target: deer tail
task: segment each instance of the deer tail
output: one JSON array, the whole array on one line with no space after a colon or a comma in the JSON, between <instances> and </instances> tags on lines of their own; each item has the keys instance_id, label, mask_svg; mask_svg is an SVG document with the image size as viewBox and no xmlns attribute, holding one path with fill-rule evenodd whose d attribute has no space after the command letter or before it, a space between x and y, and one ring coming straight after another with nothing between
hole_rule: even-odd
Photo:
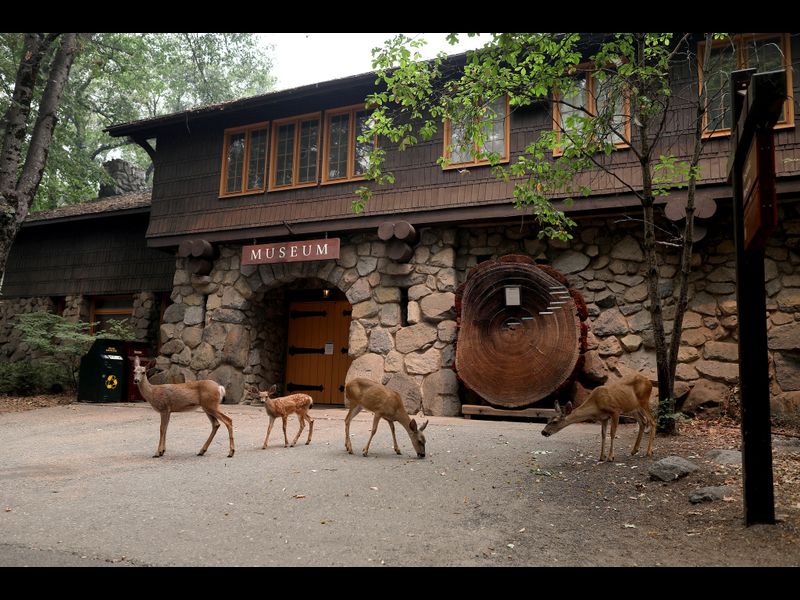
<instances>
[{"instance_id":1,"label":"deer tail","mask_svg":"<svg viewBox=\"0 0 800 600\"><path fill-rule=\"evenodd\" d=\"M219 402L222 403L226 393L225 387L224 387L221 385L219 385L219 392L220 396L219 398Z\"/></svg>"}]
</instances>

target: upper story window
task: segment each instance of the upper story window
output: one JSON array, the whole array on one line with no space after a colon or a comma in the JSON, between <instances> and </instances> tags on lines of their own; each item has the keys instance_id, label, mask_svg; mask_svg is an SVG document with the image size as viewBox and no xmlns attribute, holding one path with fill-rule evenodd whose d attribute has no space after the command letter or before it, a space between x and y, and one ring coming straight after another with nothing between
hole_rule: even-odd
<instances>
[{"instance_id":1,"label":"upper story window","mask_svg":"<svg viewBox=\"0 0 800 600\"><path fill-rule=\"evenodd\" d=\"M700 63L701 84L706 90L707 111L704 116L704 136L711 137L729 135L732 127L732 105L730 95L730 73L735 70L754 67L759 73L791 66L791 59L789 35L785 33L749 33L735 35L723 40L715 40L712 44L710 58L708 64L702 64L705 53L705 42L698 43L698 59ZM787 98L780 118L774 128L793 127L794 123L792 83L792 68L787 68Z\"/></svg>"},{"instance_id":2,"label":"upper story window","mask_svg":"<svg viewBox=\"0 0 800 600\"><path fill-rule=\"evenodd\" d=\"M553 124L559 145L553 152L554 156L562 155L564 147L570 144L569 137L570 131L578 131L579 127L574 118L580 116L610 114L609 131L604 140L619 148L626 148L631 135L630 128L630 98L614 86L611 77L600 80L582 67L584 71L575 77L576 88L562 98L558 93L554 93Z\"/></svg>"},{"instance_id":3,"label":"upper story window","mask_svg":"<svg viewBox=\"0 0 800 600\"><path fill-rule=\"evenodd\" d=\"M220 191L220 196L230 196L253 193L264 192L266 188L266 164L267 154L268 124L264 122L248 126L229 129L225 130L224 137L222 171Z\"/></svg>"},{"instance_id":4,"label":"upper story window","mask_svg":"<svg viewBox=\"0 0 800 600\"><path fill-rule=\"evenodd\" d=\"M508 100L505 95L487 104L481 122L482 133L485 137L483 147L479 148L478 143L466 140L466 124L457 122L445 121L444 128L444 156L449 163L443 168L462 168L466 166L477 166L490 164L489 158L480 158L481 154L494 154L500 156L500 162L507 162L509 158L509 133L510 121Z\"/></svg>"},{"instance_id":5,"label":"upper story window","mask_svg":"<svg viewBox=\"0 0 800 600\"><path fill-rule=\"evenodd\" d=\"M272 122L272 153L270 165L270 190L316 185L318 178L319 149L321 133L321 113L316 113Z\"/></svg>"},{"instance_id":6,"label":"upper story window","mask_svg":"<svg viewBox=\"0 0 800 600\"><path fill-rule=\"evenodd\" d=\"M335 183L353 180L363 179L369 167L368 155L375 146L375 142L363 143L358 141L358 137L367 131L369 114L362 104L326 112L326 118L324 154L322 183Z\"/></svg>"}]
</instances>

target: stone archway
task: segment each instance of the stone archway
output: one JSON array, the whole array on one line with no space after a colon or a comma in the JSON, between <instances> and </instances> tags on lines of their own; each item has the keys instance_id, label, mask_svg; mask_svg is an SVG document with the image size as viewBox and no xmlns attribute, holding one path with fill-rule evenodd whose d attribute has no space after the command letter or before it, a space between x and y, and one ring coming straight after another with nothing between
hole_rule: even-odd
<instances>
[{"instance_id":1,"label":"stone archway","mask_svg":"<svg viewBox=\"0 0 800 600\"><path fill-rule=\"evenodd\" d=\"M222 246L208 278L194 278L187 269L186 259L178 258L172 297L175 304L168 309L162 329L163 350L157 365L173 381L211 378L227 388L227 402L241 402L245 383L259 383L265 376L263 349L266 339L259 340L259 330L267 326L255 317L254 306L262 306L277 290L299 280L313 279L341 290L352 307L352 320L349 333L349 354L354 360L347 373L346 381L362 374L401 392L411 412L423 408L427 414L458 415L457 382L451 367L455 336L453 301L456 281L452 232L424 229L412 261L402 265L386 258L386 245L371 234L357 233L342 239L338 260L252 265L241 265L241 245Z\"/></svg>"}]
</instances>

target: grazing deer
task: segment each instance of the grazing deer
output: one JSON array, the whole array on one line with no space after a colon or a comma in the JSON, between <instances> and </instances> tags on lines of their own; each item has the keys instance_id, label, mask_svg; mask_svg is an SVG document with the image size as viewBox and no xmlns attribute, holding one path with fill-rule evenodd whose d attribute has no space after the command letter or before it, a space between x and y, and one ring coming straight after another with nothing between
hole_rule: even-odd
<instances>
[{"instance_id":1,"label":"grazing deer","mask_svg":"<svg viewBox=\"0 0 800 600\"><path fill-rule=\"evenodd\" d=\"M631 454L635 455L638 451L646 424L649 426L649 441L646 456L652 456L652 446L655 435L655 420L650 409L650 397L653 383L638 373L615 383L607 384L594 389L584 403L572 411L572 403L568 402L564 410L555 402L556 415L546 425L542 431L542 435L549 436L574 423L597 419L601 420L601 448L600 461L606 460L605 449L606 425L611 418L611 436L608 460L614 462L614 440L620 414L632 413L639 424L638 435Z\"/></svg>"},{"instance_id":2,"label":"grazing deer","mask_svg":"<svg viewBox=\"0 0 800 600\"><path fill-rule=\"evenodd\" d=\"M142 395L161 416L160 436L158 448L154 457L160 457L164 454L166 433L171 413L191 410L199 406L204 411L211 422L212 430L206 442L197 455L202 456L207 450L219 427L219 421L223 422L228 429L230 441L230 449L228 457L233 457L235 452L232 419L218 409L225 395L225 388L214 381L204 380L175 384L152 385L146 375L146 371L154 362L142 367L138 355L134 361L134 380Z\"/></svg>"},{"instance_id":3,"label":"grazing deer","mask_svg":"<svg viewBox=\"0 0 800 600\"><path fill-rule=\"evenodd\" d=\"M366 378L355 378L346 385L345 394L350 403L350 408L345 419L345 446L348 453L353 454L349 431L351 420L364 408L373 412L374 416L371 435L362 453L366 457L381 418L385 419L389 424L391 430L395 451L398 455L402 454L397 443L395 432L394 421L399 422L407 432L418 457L424 458L426 440L422 433L428 424L427 420L419 427L414 419L409 418L399 393Z\"/></svg>"},{"instance_id":4,"label":"grazing deer","mask_svg":"<svg viewBox=\"0 0 800 600\"><path fill-rule=\"evenodd\" d=\"M299 438L305 426L305 420L309 422L309 432L306 446L310 443L312 437L314 421L308 413L313 404L313 399L309 395L300 393L276 398L271 397L278 388L273 384L267 392L260 392L256 387L248 386L246 390L251 399L257 397L264 401L266 411L269 417L269 423L262 449L266 449L268 445L268 440L274 423L277 417L281 417L285 442L284 448L289 446L287 435L287 419L290 414L296 413L300 423L300 427L291 445L293 448Z\"/></svg>"}]
</instances>

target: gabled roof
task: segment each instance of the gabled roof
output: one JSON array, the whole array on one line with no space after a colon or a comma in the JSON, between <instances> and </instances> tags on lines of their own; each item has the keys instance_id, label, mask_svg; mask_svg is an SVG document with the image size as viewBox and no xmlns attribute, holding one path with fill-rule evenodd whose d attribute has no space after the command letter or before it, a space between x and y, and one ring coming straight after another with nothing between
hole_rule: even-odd
<instances>
[{"instance_id":1,"label":"gabled roof","mask_svg":"<svg viewBox=\"0 0 800 600\"><path fill-rule=\"evenodd\" d=\"M361 74L260 95L216 104L196 107L182 112L110 126L104 130L114 137L126 136L147 137L148 132L164 126L173 125L204 118L208 118L266 105L284 102L318 94L347 89L355 85L366 85L372 83L376 77L374 71Z\"/></svg>"},{"instance_id":2,"label":"gabled roof","mask_svg":"<svg viewBox=\"0 0 800 600\"><path fill-rule=\"evenodd\" d=\"M65 206L50 210L31 213L23 225L40 225L58 221L64 221L95 217L102 215L135 213L148 211L151 204L152 190L147 190L96 199L83 203Z\"/></svg>"}]
</instances>

